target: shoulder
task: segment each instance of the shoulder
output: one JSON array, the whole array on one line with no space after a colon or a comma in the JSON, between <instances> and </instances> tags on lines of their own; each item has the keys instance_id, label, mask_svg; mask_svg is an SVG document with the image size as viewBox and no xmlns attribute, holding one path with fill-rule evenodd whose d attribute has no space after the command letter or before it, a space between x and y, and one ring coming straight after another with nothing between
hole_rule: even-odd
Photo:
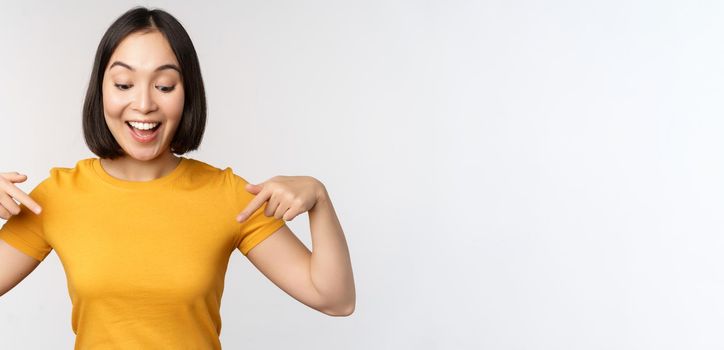
<instances>
[{"instance_id":1,"label":"shoulder","mask_svg":"<svg viewBox=\"0 0 724 350\"><path fill-rule=\"evenodd\" d=\"M60 166L56 167L52 167L49 171L49 179L56 179L54 180L63 179L78 175L79 173L92 170L93 162L95 158L86 158L77 161L73 167L64 167Z\"/></svg>"},{"instance_id":2,"label":"shoulder","mask_svg":"<svg viewBox=\"0 0 724 350\"><path fill-rule=\"evenodd\" d=\"M42 187L47 191L54 189L63 187L71 183L77 182L82 177L87 175L87 172L92 171L94 158L86 158L77 161L74 166L60 166L52 167L49 171L49 176L40 183L37 187Z\"/></svg>"},{"instance_id":3,"label":"shoulder","mask_svg":"<svg viewBox=\"0 0 724 350\"><path fill-rule=\"evenodd\" d=\"M246 180L233 172L235 171L229 166L218 166L195 159L187 158L187 162L183 177L179 186L188 189L200 190L210 195L220 196L225 198L236 206L239 206L239 195L246 193L245 188Z\"/></svg>"},{"instance_id":4,"label":"shoulder","mask_svg":"<svg viewBox=\"0 0 724 350\"><path fill-rule=\"evenodd\" d=\"M195 183L201 183L222 185L234 187L238 185L239 182L244 183L246 180L235 173L231 167L227 166L219 166L196 159L190 158L186 158L186 163L187 169L185 170L186 178Z\"/></svg>"},{"instance_id":5,"label":"shoulder","mask_svg":"<svg viewBox=\"0 0 724 350\"><path fill-rule=\"evenodd\" d=\"M30 196L37 201L42 201L45 196L54 194L59 189L61 189L75 178L79 173L80 169L88 165L93 158L78 160L74 167L65 167L59 166L50 168L48 175L37 184L29 193Z\"/></svg>"},{"instance_id":6,"label":"shoulder","mask_svg":"<svg viewBox=\"0 0 724 350\"><path fill-rule=\"evenodd\" d=\"M191 171L188 171L187 178L192 178L197 187L199 183L203 183L208 188L214 188L227 193L234 197L234 201L238 200L239 196L252 196L246 190L246 186L249 182L243 177L237 174L231 166L218 166L194 159L188 158L188 164ZM192 187L196 186L188 184Z\"/></svg>"}]
</instances>

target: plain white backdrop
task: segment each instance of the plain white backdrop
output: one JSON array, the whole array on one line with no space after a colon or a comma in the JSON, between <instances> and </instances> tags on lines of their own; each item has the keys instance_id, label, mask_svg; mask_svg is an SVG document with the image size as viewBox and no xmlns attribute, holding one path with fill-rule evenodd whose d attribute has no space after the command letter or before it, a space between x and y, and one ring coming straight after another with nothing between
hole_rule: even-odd
<instances>
[{"instance_id":1,"label":"plain white backdrop","mask_svg":"<svg viewBox=\"0 0 724 350\"><path fill-rule=\"evenodd\" d=\"M95 156L84 146L80 111L98 41L112 21L134 5L157 7L172 13L187 28L199 56L209 104L207 130L200 150L184 155L223 168L227 166L253 183L278 175L311 175L326 185L343 226L351 252L357 290L356 312L347 318L328 317L296 301L266 279L238 252L231 258L222 305L222 345L232 349L724 349L724 215L723 109L724 75L724 4L717 1L328 1L2 2L0 15L0 171L20 171L30 176L20 187L27 192L49 175L50 167L73 167L78 159ZM74 342L65 274L54 252L29 276L0 300L0 348L5 349L71 349ZM312 249L306 213L288 225Z\"/></svg>"}]
</instances>

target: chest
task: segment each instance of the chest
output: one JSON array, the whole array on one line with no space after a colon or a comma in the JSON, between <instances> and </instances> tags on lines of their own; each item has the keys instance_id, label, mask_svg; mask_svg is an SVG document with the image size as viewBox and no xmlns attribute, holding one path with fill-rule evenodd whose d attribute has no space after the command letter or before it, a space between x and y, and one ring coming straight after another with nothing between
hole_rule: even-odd
<instances>
[{"instance_id":1,"label":"chest","mask_svg":"<svg viewBox=\"0 0 724 350\"><path fill-rule=\"evenodd\" d=\"M101 294L176 295L182 298L204 293L222 283L230 255L234 251L237 234L234 209L225 207L208 196L196 196L192 193L167 194L161 198L144 197L138 194L120 195L116 197L85 195L77 195L74 201L67 201L63 210L55 208L54 213L63 213L63 217L52 217L46 223L45 234L59 257L65 270L71 292L89 297L96 293Z\"/></svg>"}]
</instances>

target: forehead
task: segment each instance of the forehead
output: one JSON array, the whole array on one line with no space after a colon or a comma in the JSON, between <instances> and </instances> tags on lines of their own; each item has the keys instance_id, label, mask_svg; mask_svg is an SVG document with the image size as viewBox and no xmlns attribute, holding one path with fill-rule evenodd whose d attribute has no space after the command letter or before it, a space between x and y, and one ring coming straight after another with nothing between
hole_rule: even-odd
<instances>
[{"instance_id":1,"label":"forehead","mask_svg":"<svg viewBox=\"0 0 724 350\"><path fill-rule=\"evenodd\" d=\"M158 30L146 33L132 33L122 40L114 51L109 60L108 65L116 61L121 61L133 67L138 71L146 71L150 72L156 69L159 65L171 63L178 65L176 57L169 43L163 35Z\"/></svg>"}]
</instances>

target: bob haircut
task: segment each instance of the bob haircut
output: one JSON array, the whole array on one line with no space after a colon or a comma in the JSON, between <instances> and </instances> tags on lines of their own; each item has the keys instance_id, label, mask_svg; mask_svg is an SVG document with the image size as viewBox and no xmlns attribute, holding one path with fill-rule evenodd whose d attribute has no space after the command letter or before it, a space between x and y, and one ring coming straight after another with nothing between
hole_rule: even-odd
<instances>
[{"instance_id":1,"label":"bob haircut","mask_svg":"<svg viewBox=\"0 0 724 350\"><path fill-rule=\"evenodd\" d=\"M159 9L150 10L144 7L138 6L129 10L118 18L107 30L99 43L83 107L83 130L86 144L94 154L100 157L113 159L125 155L125 151L119 145L110 131L105 120L102 99L102 85L106 67L112 54L122 40L132 33L140 32L144 33L159 31L169 43L180 65L185 98L182 116L177 130L170 144L170 148L173 153L180 155L198 148L202 140L206 122L206 104L205 91L197 55L189 35L178 21L168 13Z\"/></svg>"}]
</instances>

